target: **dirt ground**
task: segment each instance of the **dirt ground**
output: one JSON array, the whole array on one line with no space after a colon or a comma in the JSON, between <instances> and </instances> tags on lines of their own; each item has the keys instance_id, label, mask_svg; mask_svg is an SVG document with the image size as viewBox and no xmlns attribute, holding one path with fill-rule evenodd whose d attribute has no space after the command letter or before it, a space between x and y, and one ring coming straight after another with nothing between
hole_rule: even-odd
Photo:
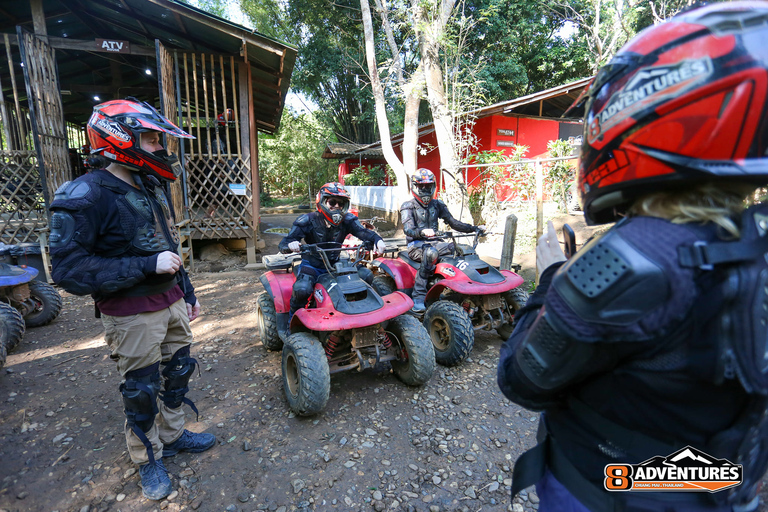
<instances>
[{"instance_id":1,"label":"dirt ground","mask_svg":"<svg viewBox=\"0 0 768 512\"><path fill-rule=\"evenodd\" d=\"M122 426L124 418L115 365L109 360L100 321L94 318L91 299L65 294L61 316L48 326L29 330L0 373L0 509L7 511L121 511L190 510L213 511L373 510L446 511L530 511L538 508L538 499L532 491L510 502L511 471L515 458L534 443L538 416L507 401L497 388L495 376L501 339L494 333L478 333L471 358L457 368L438 367L429 383L420 388L408 388L389 373L351 372L332 375L331 397L324 412L311 418L295 417L288 408L282 389L280 354L266 351L259 340L256 315L256 298L263 290L258 278L264 270L243 270L244 258L233 253L216 262L202 262L191 276L204 312L192 325L196 342L193 352L202 371L191 380L189 398L195 401L201 416L188 411L188 429L216 434L219 444L205 454L181 454L165 460L176 491L167 499L156 503L142 497L137 470L126 455ZM525 278L533 279L531 251L520 256ZM576 227L581 242L589 233L579 216L564 219ZM266 235L267 253L273 252L280 235ZM264 226L283 224L278 215L262 217Z\"/></svg>"}]
</instances>

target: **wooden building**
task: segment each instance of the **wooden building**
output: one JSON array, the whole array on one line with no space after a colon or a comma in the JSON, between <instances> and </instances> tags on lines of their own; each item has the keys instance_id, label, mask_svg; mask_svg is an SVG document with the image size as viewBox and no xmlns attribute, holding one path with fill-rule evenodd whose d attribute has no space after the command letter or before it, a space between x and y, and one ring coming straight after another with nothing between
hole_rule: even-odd
<instances>
[{"instance_id":1,"label":"wooden building","mask_svg":"<svg viewBox=\"0 0 768 512\"><path fill-rule=\"evenodd\" d=\"M0 243L44 242L48 226L48 206L59 185L83 173L82 158L88 150L84 127L95 104L130 96L151 103L197 139L180 141L169 137L168 145L183 161L185 174L170 187L178 221L189 239L245 239L249 262L255 262L258 234L259 205L258 132L277 132L297 52L290 46L175 0L23 0L0 3Z\"/></svg>"}]
</instances>

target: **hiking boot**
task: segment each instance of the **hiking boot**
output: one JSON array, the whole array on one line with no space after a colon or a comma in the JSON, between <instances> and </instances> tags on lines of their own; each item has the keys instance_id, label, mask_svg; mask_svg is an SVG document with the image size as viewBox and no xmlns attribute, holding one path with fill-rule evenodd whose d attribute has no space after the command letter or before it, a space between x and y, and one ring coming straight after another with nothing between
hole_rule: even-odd
<instances>
[{"instance_id":1,"label":"hiking boot","mask_svg":"<svg viewBox=\"0 0 768 512\"><path fill-rule=\"evenodd\" d=\"M418 299L414 301L414 306L413 306L411 311L415 313L420 314L424 312L426 308L425 304L423 300L418 300Z\"/></svg>"},{"instance_id":2,"label":"hiking boot","mask_svg":"<svg viewBox=\"0 0 768 512\"><path fill-rule=\"evenodd\" d=\"M198 453L209 449L215 445L216 439L214 435L206 433L194 433L184 429L182 435L175 441L164 446L163 451L163 457L171 457L182 451L192 453Z\"/></svg>"},{"instance_id":3,"label":"hiking boot","mask_svg":"<svg viewBox=\"0 0 768 512\"><path fill-rule=\"evenodd\" d=\"M160 500L171 494L172 490L172 485L166 469L161 459L157 460L153 463L148 463L140 466L139 471L141 479L142 493L147 499L154 500Z\"/></svg>"}]
</instances>

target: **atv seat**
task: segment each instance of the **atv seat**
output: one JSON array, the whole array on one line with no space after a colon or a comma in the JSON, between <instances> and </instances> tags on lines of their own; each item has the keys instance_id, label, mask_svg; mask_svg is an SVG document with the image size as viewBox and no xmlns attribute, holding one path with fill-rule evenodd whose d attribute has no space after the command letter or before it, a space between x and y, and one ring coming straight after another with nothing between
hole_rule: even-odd
<instances>
[{"instance_id":1,"label":"atv seat","mask_svg":"<svg viewBox=\"0 0 768 512\"><path fill-rule=\"evenodd\" d=\"M262 260L268 270L289 270L295 260L300 259L300 255L296 254L289 255L277 254L275 255L265 255Z\"/></svg>"},{"instance_id":2,"label":"atv seat","mask_svg":"<svg viewBox=\"0 0 768 512\"><path fill-rule=\"evenodd\" d=\"M415 269L420 269L420 262L415 261L408 256L408 252L406 251L400 251L398 255L398 258L409 264L409 265Z\"/></svg>"}]
</instances>

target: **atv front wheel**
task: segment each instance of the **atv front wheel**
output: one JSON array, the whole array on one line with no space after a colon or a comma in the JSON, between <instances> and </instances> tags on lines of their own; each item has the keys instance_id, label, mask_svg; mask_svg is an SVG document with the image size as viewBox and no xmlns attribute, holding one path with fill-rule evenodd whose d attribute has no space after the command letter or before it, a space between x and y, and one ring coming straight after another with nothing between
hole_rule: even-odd
<instances>
[{"instance_id":1,"label":"atv front wheel","mask_svg":"<svg viewBox=\"0 0 768 512\"><path fill-rule=\"evenodd\" d=\"M323 410L328 400L330 392L330 373L326 354L319 340L314 336L304 331L291 335L283 346L282 357L282 371L284 388L287 400L292 411L301 416L307 416L315 414Z\"/></svg>"},{"instance_id":2,"label":"atv front wheel","mask_svg":"<svg viewBox=\"0 0 768 512\"><path fill-rule=\"evenodd\" d=\"M37 327L46 325L52 321L60 314L62 307L62 298L55 288L46 282L36 281L31 281L29 284L31 299L35 306L32 311L23 317L26 327Z\"/></svg>"},{"instance_id":3,"label":"atv front wheel","mask_svg":"<svg viewBox=\"0 0 768 512\"><path fill-rule=\"evenodd\" d=\"M440 300L432 304L427 310L423 319L423 323L433 343L436 361L440 364L446 366L454 366L459 364L467 358L474 346L474 330L470 319L464 309L457 304L449 301Z\"/></svg>"},{"instance_id":4,"label":"atv front wheel","mask_svg":"<svg viewBox=\"0 0 768 512\"><path fill-rule=\"evenodd\" d=\"M432 376L435 366L435 355L429 335L422 324L415 317L408 315L402 315L390 321L387 328L400 342L405 350L404 358L400 360L391 362L394 372L401 381L410 386L420 386L426 383Z\"/></svg>"},{"instance_id":5,"label":"atv front wheel","mask_svg":"<svg viewBox=\"0 0 768 512\"><path fill-rule=\"evenodd\" d=\"M6 360L7 355L7 351L5 346L1 343L0 344L0 367L1 369L4 365Z\"/></svg>"},{"instance_id":6,"label":"atv front wheel","mask_svg":"<svg viewBox=\"0 0 768 512\"><path fill-rule=\"evenodd\" d=\"M502 296L506 303L509 311L512 317L527 303L529 297L529 293L520 287L504 292ZM497 328L497 332L502 339L506 341L511 335L514 329L513 318L509 322L504 323Z\"/></svg>"},{"instance_id":7,"label":"atv front wheel","mask_svg":"<svg viewBox=\"0 0 768 512\"><path fill-rule=\"evenodd\" d=\"M25 331L25 324L20 312L8 304L0 301L0 342L6 350L8 352L12 351L19 343Z\"/></svg>"},{"instance_id":8,"label":"atv front wheel","mask_svg":"<svg viewBox=\"0 0 768 512\"><path fill-rule=\"evenodd\" d=\"M265 348L271 351L278 351L283 347L283 343L278 334L276 310L273 300L267 292L262 292L257 299L257 315L260 337Z\"/></svg>"},{"instance_id":9,"label":"atv front wheel","mask_svg":"<svg viewBox=\"0 0 768 512\"><path fill-rule=\"evenodd\" d=\"M374 277L372 284L372 286L379 296L383 296L388 295L396 291L396 287L394 281L390 276L386 275L379 275Z\"/></svg>"}]
</instances>

